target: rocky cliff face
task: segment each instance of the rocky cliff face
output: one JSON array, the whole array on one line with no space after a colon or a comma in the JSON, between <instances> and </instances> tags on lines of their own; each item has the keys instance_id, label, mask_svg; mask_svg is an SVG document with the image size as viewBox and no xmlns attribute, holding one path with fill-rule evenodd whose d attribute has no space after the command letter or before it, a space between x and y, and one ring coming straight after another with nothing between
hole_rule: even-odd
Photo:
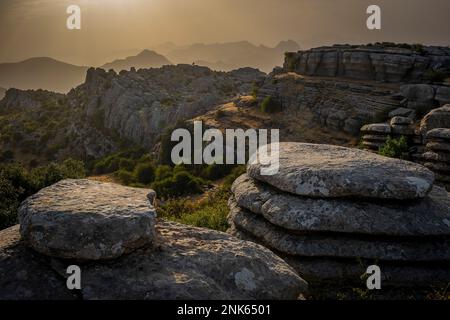
<instances>
[{"instance_id":1,"label":"rocky cliff face","mask_svg":"<svg viewBox=\"0 0 450 320\"><path fill-rule=\"evenodd\" d=\"M66 95L40 90L24 90L10 89L0 104L0 145L3 150L13 150L19 160L45 158L52 160L75 156L85 159L98 158L120 149L122 145L150 148L158 141L159 137L168 128L180 121L189 119L213 109L219 104L239 95L248 94L251 90L254 82L262 82L265 74L255 69L246 68L228 72L216 72L204 67L185 65L163 67L158 69L146 69L117 72L91 68L87 73L85 83L72 90Z\"/></svg>"},{"instance_id":2,"label":"rocky cliff face","mask_svg":"<svg viewBox=\"0 0 450 320\"><path fill-rule=\"evenodd\" d=\"M351 81L344 79L333 79L314 77L306 77L291 73L286 73L281 69L279 73L272 73L265 81L257 93L260 101L269 96L278 99L282 106L282 112L294 116L300 117L307 112L311 112L314 116L314 121L333 130L343 131L353 135L357 134L363 124L372 122L399 107L401 98L398 94L399 86L394 84L390 85L373 82Z\"/></svg>"},{"instance_id":3,"label":"rocky cliff face","mask_svg":"<svg viewBox=\"0 0 450 320\"><path fill-rule=\"evenodd\" d=\"M118 74L112 71L107 72L101 69L90 69L87 74L86 82L68 94L69 104L73 106L79 105L83 108L84 115L102 124L105 128L113 130L121 137L145 147L150 147L157 141L158 137L167 127L175 125L177 121L185 120L209 111L217 105L240 94L249 94L254 82L261 82L264 78L264 74L254 69L249 68L241 69L226 73L212 71L205 67L185 65L165 66L159 69L147 69L123 71Z\"/></svg>"},{"instance_id":4,"label":"rocky cliff face","mask_svg":"<svg viewBox=\"0 0 450 320\"><path fill-rule=\"evenodd\" d=\"M336 77L346 77L354 79L393 82L422 82L428 80L438 73L450 76L450 47L428 47L416 46L394 47L378 45L364 46L337 45L330 47L320 47L305 51L294 52L286 54L284 66L285 71L294 71L301 74L313 76Z\"/></svg>"}]
</instances>

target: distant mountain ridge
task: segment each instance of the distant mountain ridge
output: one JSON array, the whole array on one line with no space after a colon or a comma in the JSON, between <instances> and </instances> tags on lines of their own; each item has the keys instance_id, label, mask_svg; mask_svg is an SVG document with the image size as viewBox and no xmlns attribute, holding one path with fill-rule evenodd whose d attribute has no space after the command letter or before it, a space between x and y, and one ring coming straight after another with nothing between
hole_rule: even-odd
<instances>
[{"instance_id":1,"label":"distant mountain ridge","mask_svg":"<svg viewBox=\"0 0 450 320\"><path fill-rule=\"evenodd\" d=\"M301 48L295 41L291 40L286 41L282 41L276 46L272 48L262 45L257 46L247 41L207 44L201 43L193 44L188 46L178 47L172 43L168 42L155 47L153 49L163 54L175 63L194 63L199 65L206 66L216 70L227 71L244 67L248 67L257 68L265 72L269 72L276 66L281 66L283 63L284 52L297 51Z\"/></svg>"},{"instance_id":2,"label":"distant mountain ridge","mask_svg":"<svg viewBox=\"0 0 450 320\"><path fill-rule=\"evenodd\" d=\"M172 63L164 56L159 54L154 51L148 50L144 50L136 56L130 56L124 59L119 59L112 62L106 64L101 67L106 70L112 69L118 72L122 70L129 70L133 67L137 69L156 68L162 67L164 65L171 65Z\"/></svg>"},{"instance_id":3,"label":"distant mountain ridge","mask_svg":"<svg viewBox=\"0 0 450 320\"><path fill-rule=\"evenodd\" d=\"M218 71L230 71L245 67L256 68L265 72L270 72L276 66L282 66L284 53L290 51L299 51L299 45L291 40L281 42L276 46L272 48L263 45L257 46L247 41L209 44L197 44L181 47L169 42L161 45L154 50L144 50L136 55L129 56L123 59L117 59L105 64L101 68L108 70L112 69L118 72L122 70L156 68L173 64L195 64L201 66L205 66ZM86 78L87 66L78 66L47 57L35 57L20 62L0 64L0 86L6 89L15 88L24 90L35 89L49 90L60 93L66 93L84 82ZM2 91L0 89L0 98Z\"/></svg>"},{"instance_id":4,"label":"distant mountain ridge","mask_svg":"<svg viewBox=\"0 0 450 320\"><path fill-rule=\"evenodd\" d=\"M25 90L30 89L44 89L62 93L66 93L71 89L83 83L88 67L82 66L78 66L63 62L47 57L38 57L15 63L4 63L0 64L0 86L6 88L16 88Z\"/></svg>"},{"instance_id":5,"label":"distant mountain ridge","mask_svg":"<svg viewBox=\"0 0 450 320\"><path fill-rule=\"evenodd\" d=\"M7 90L1 87L0 88L0 101L5 95L6 91Z\"/></svg>"}]
</instances>

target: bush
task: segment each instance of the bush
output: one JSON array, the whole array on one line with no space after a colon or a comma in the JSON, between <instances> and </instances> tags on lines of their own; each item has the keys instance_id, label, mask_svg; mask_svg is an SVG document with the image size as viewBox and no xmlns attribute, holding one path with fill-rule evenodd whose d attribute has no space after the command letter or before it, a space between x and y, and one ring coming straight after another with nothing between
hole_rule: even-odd
<instances>
[{"instance_id":1,"label":"bush","mask_svg":"<svg viewBox=\"0 0 450 320\"><path fill-rule=\"evenodd\" d=\"M255 98L256 99L259 92L259 88L257 84L255 83L253 83L252 86L252 94L253 98Z\"/></svg>"},{"instance_id":2,"label":"bush","mask_svg":"<svg viewBox=\"0 0 450 320\"><path fill-rule=\"evenodd\" d=\"M268 113L273 113L280 112L281 110L281 106L280 102L271 96L267 96L262 102L260 106L260 108L261 112Z\"/></svg>"},{"instance_id":3,"label":"bush","mask_svg":"<svg viewBox=\"0 0 450 320\"><path fill-rule=\"evenodd\" d=\"M60 164L53 163L46 166L36 168L29 171L24 169L21 165L16 163L5 165L0 168L0 229L9 227L17 222L17 211L19 204L29 196L35 193L41 189L57 182L63 179L70 178L84 178L86 171L82 162L73 159L69 159Z\"/></svg>"},{"instance_id":4,"label":"bush","mask_svg":"<svg viewBox=\"0 0 450 320\"><path fill-rule=\"evenodd\" d=\"M245 166L241 165L232 169L231 173L224 179L224 182L220 188L212 193L205 199L199 201L187 199L173 199L168 201L163 205L157 208L158 216L163 218L198 227L202 227L222 231L226 231L228 227L227 218L229 210L227 204L227 202L231 194L230 188L235 179L243 173L245 172Z\"/></svg>"},{"instance_id":5,"label":"bush","mask_svg":"<svg viewBox=\"0 0 450 320\"><path fill-rule=\"evenodd\" d=\"M135 162L133 160L129 159L121 158L119 161L119 169L123 170L130 171L130 172L134 170L135 166Z\"/></svg>"},{"instance_id":6,"label":"bush","mask_svg":"<svg viewBox=\"0 0 450 320\"><path fill-rule=\"evenodd\" d=\"M402 137L398 139L394 139L390 137L387 140L379 149L379 154L385 156L393 158L407 159L408 157L408 144L406 139L403 135Z\"/></svg>"},{"instance_id":7,"label":"bush","mask_svg":"<svg viewBox=\"0 0 450 320\"><path fill-rule=\"evenodd\" d=\"M234 166L228 165L221 164L223 165L215 164L211 164L213 165L209 165L204 169L203 170L201 174L202 177L208 180L217 180L222 178L229 174L233 167Z\"/></svg>"},{"instance_id":8,"label":"bush","mask_svg":"<svg viewBox=\"0 0 450 320\"><path fill-rule=\"evenodd\" d=\"M17 209L19 205L19 201L20 191L17 190L10 181L3 177L0 177L0 229L6 228L13 225L17 223Z\"/></svg>"},{"instance_id":9,"label":"bush","mask_svg":"<svg viewBox=\"0 0 450 320\"><path fill-rule=\"evenodd\" d=\"M134 179L134 175L130 172L125 170L118 170L118 171L114 173L114 175L119 181L125 185L129 185L135 181Z\"/></svg>"},{"instance_id":10,"label":"bush","mask_svg":"<svg viewBox=\"0 0 450 320\"><path fill-rule=\"evenodd\" d=\"M156 182L152 185L153 188L157 193L159 197L166 198L191 194L201 193L203 187L207 183L202 179L194 176L188 172L184 171L175 172L172 176Z\"/></svg>"},{"instance_id":11,"label":"bush","mask_svg":"<svg viewBox=\"0 0 450 320\"><path fill-rule=\"evenodd\" d=\"M144 185L152 183L155 179L155 169L152 164L148 163L141 163L136 166L136 167L133 174L135 179L138 183L144 184Z\"/></svg>"},{"instance_id":12,"label":"bush","mask_svg":"<svg viewBox=\"0 0 450 320\"><path fill-rule=\"evenodd\" d=\"M442 71L430 69L424 73L425 80L433 83L435 82L440 83L445 81L445 80L449 75Z\"/></svg>"},{"instance_id":13,"label":"bush","mask_svg":"<svg viewBox=\"0 0 450 320\"><path fill-rule=\"evenodd\" d=\"M158 166L155 172L155 179L156 181L160 181L170 177L172 176L172 169L170 166L166 165L161 165L159 166Z\"/></svg>"}]
</instances>

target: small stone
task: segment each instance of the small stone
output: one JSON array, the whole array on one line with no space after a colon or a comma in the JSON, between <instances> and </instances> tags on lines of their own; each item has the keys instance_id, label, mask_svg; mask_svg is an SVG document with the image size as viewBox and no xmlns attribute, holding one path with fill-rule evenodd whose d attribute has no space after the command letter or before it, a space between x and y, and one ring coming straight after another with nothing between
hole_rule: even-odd
<instances>
[{"instance_id":1,"label":"small stone","mask_svg":"<svg viewBox=\"0 0 450 320\"><path fill-rule=\"evenodd\" d=\"M361 128L361 132L366 133L373 133L390 134L391 132L391 128L389 124L384 123L381 123L377 124L369 124L365 125Z\"/></svg>"},{"instance_id":2,"label":"small stone","mask_svg":"<svg viewBox=\"0 0 450 320\"><path fill-rule=\"evenodd\" d=\"M411 109L405 108L401 107L403 108L398 108L390 112L389 115L390 118L397 117L397 116L402 117L412 118L415 114L415 111Z\"/></svg>"},{"instance_id":3,"label":"small stone","mask_svg":"<svg viewBox=\"0 0 450 320\"><path fill-rule=\"evenodd\" d=\"M409 118L397 116L395 117L393 117L390 122L391 126L400 125L410 125L414 122Z\"/></svg>"}]
</instances>

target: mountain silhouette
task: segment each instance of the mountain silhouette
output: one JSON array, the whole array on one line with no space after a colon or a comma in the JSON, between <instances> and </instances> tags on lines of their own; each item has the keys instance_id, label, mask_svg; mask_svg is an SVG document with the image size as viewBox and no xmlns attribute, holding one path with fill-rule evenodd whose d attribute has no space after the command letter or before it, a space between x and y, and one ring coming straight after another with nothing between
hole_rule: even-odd
<instances>
[{"instance_id":1,"label":"mountain silhouette","mask_svg":"<svg viewBox=\"0 0 450 320\"><path fill-rule=\"evenodd\" d=\"M290 51L297 51L301 48L295 41L290 40L283 41L273 48L262 45L258 46L246 41L207 44L199 43L181 47L176 47L171 43L166 43L156 47L155 50L162 53L175 63L193 63L209 67L216 70L227 71L243 67L251 67L256 68L269 73L274 67L283 63L284 53Z\"/></svg>"},{"instance_id":2,"label":"mountain silhouette","mask_svg":"<svg viewBox=\"0 0 450 320\"><path fill-rule=\"evenodd\" d=\"M84 81L88 67L73 65L50 58L46 57L38 57L15 63L6 63L0 64L0 86L4 88L33 89L42 89L64 93L80 84Z\"/></svg>"},{"instance_id":3,"label":"mountain silhouette","mask_svg":"<svg viewBox=\"0 0 450 320\"><path fill-rule=\"evenodd\" d=\"M101 67L106 70L113 69L118 72L122 70L129 70L133 67L137 69L144 68L155 68L160 67L164 65L168 65L173 64L162 55L150 50L145 50L135 56L131 56L124 59L120 59L106 64Z\"/></svg>"}]
</instances>

